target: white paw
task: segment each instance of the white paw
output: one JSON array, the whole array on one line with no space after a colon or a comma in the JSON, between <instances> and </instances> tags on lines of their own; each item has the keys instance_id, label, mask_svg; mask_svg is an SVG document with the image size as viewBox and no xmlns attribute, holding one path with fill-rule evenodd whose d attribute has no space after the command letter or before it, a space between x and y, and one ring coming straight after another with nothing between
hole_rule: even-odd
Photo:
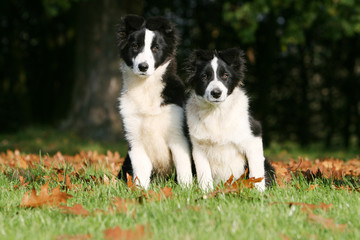
<instances>
[{"instance_id":1,"label":"white paw","mask_svg":"<svg viewBox=\"0 0 360 240\"><path fill-rule=\"evenodd\" d=\"M149 187L150 182L150 178L148 179L141 179L141 181L138 177L134 176L134 184L137 186L139 186L145 190L147 190Z\"/></svg>"},{"instance_id":2,"label":"white paw","mask_svg":"<svg viewBox=\"0 0 360 240\"><path fill-rule=\"evenodd\" d=\"M188 175L190 176L182 177L180 179L179 175L177 178L178 182L179 183L181 187L186 188L191 186L193 181L192 175Z\"/></svg>"},{"instance_id":3,"label":"white paw","mask_svg":"<svg viewBox=\"0 0 360 240\"><path fill-rule=\"evenodd\" d=\"M213 184L210 180L210 182L203 182L205 181L199 183L200 189L204 192L208 192L212 190L213 190Z\"/></svg>"},{"instance_id":4,"label":"white paw","mask_svg":"<svg viewBox=\"0 0 360 240\"><path fill-rule=\"evenodd\" d=\"M266 188L265 185L265 180L264 178L261 182L257 183L255 183L255 187L258 191L263 192L264 192Z\"/></svg>"}]
</instances>

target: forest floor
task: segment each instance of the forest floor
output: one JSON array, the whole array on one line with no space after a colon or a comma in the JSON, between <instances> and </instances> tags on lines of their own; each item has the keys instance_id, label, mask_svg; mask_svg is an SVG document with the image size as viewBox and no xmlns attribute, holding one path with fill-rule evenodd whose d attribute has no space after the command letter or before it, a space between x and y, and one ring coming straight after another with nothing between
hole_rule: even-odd
<instances>
[{"instance_id":1,"label":"forest floor","mask_svg":"<svg viewBox=\"0 0 360 240\"><path fill-rule=\"evenodd\" d=\"M192 187L184 189L175 184L174 179L153 181L149 191L145 191L130 184L126 184L115 177L120 168L126 148L124 144L100 143L83 140L74 135L56 135L53 130L30 129L16 135L1 135L0 143L0 239L242 239L360 239L360 222L358 218L360 214L360 160L358 155L347 153L330 156L331 151L318 153L317 158L310 155L291 157L292 151L286 150L280 155L269 155L277 173L277 185L261 193L253 188L253 183L260 179L230 179L212 192L202 193L195 183Z\"/></svg>"}]
</instances>

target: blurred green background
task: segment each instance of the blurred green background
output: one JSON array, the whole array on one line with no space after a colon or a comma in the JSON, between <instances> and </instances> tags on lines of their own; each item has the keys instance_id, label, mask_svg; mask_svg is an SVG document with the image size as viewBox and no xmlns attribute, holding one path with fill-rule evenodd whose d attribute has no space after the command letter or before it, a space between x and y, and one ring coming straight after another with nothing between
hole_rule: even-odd
<instances>
[{"instance_id":1,"label":"blurred green background","mask_svg":"<svg viewBox=\"0 0 360 240\"><path fill-rule=\"evenodd\" d=\"M38 1L16 0L3 0L0 4L0 150L19 148L31 153L40 150L51 153L61 150L71 153L80 149L125 149L121 127L121 120L117 110L117 100L121 87L121 75L119 71L119 59L115 39L116 26L121 16L128 13L139 14L147 17L157 15L165 16L176 23L182 39L177 54L179 73L183 77L182 64L192 49L223 49L231 47L240 47L245 51L247 59L247 73L245 87L251 98L252 114L263 123L264 141L268 154L288 157L304 151L315 157L337 156L345 158L360 155L360 4L354 0L335 0L313 1L289 0L221 1L189 0L155 1L137 0L42 0Z\"/></svg>"}]
</instances>

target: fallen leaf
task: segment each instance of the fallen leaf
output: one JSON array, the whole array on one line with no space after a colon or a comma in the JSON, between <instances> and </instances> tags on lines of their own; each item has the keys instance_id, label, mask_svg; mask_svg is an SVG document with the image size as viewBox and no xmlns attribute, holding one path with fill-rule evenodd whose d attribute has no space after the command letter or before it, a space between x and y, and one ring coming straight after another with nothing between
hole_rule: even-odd
<instances>
[{"instance_id":1,"label":"fallen leaf","mask_svg":"<svg viewBox=\"0 0 360 240\"><path fill-rule=\"evenodd\" d=\"M129 230L124 230L117 226L113 228L110 228L104 231L105 237L105 239L114 240L125 240L132 239L130 240L144 239L145 237L145 226L143 225L137 225L134 230L128 229Z\"/></svg>"},{"instance_id":2,"label":"fallen leaf","mask_svg":"<svg viewBox=\"0 0 360 240\"><path fill-rule=\"evenodd\" d=\"M60 186L57 187L52 190L52 194L50 196L48 192L49 190L49 182L46 183L46 184L42 186L39 195L36 195L36 191L34 187L32 190L25 193L21 202L20 207L41 207L45 205L50 206L57 206L61 203L66 203L68 199L72 197L72 195L70 195L65 192L61 192L60 190Z\"/></svg>"},{"instance_id":3,"label":"fallen leaf","mask_svg":"<svg viewBox=\"0 0 360 240\"><path fill-rule=\"evenodd\" d=\"M281 233L280 235L282 240L290 240L290 238L284 234Z\"/></svg>"},{"instance_id":4,"label":"fallen leaf","mask_svg":"<svg viewBox=\"0 0 360 240\"><path fill-rule=\"evenodd\" d=\"M254 183L262 182L261 181L265 178L254 178L254 177L246 179L246 176L248 172L248 169L246 169L245 173L241 175L239 179L235 180L236 181L233 180L234 176L232 174L230 177L225 183L223 188L219 187L214 191L207 194L202 197L204 199L212 198L220 194L240 193L242 189L249 188L254 188Z\"/></svg>"},{"instance_id":5,"label":"fallen leaf","mask_svg":"<svg viewBox=\"0 0 360 240\"><path fill-rule=\"evenodd\" d=\"M64 206L59 206L59 208L63 210L62 213L69 214L80 215L84 216L88 216L89 214L88 210L86 210L83 206L79 204L76 204L72 207Z\"/></svg>"},{"instance_id":6,"label":"fallen leaf","mask_svg":"<svg viewBox=\"0 0 360 240\"><path fill-rule=\"evenodd\" d=\"M320 224L327 228L329 228L333 230L337 230L344 231L346 227L346 224L336 224L334 221L334 219L328 218L324 218L323 216L315 214L309 211L308 214L308 218L309 220Z\"/></svg>"},{"instance_id":7,"label":"fallen leaf","mask_svg":"<svg viewBox=\"0 0 360 240\"><path fill-rule=\"evenodd\" d=\"M150 190L146 193L147 192L142 192L142 196L140 196L140 201L143 196L148 202L153 201L159 201L167 198L171 198L172 196L172 188L166 187L161 189L160 188L160 192L156 192L152 190Z\"/></svg>"},{"instance_id":8,"label":"fallen leaf","mask_svg":"<svg viewBox=\"0 0 360 240\"><path fill-rule=\"evenodd\" d=\"M115 212L122 212L126 213L128 210L129 205L136 204L136 201L133 199L123 199L119 197L115 198L114 199L112 202L115 208Z\"/></svg>"},{"instance_id":9,"label":"fallen leaf","mask_svg":"<svg viewBox=\"0 0 360 240\"><path fill-rule=\"evenodd\" d=\"M309 188L306 190L313 190L319 186L318 184L313 185L312 183Z\"/></svg>"}]
</instances>

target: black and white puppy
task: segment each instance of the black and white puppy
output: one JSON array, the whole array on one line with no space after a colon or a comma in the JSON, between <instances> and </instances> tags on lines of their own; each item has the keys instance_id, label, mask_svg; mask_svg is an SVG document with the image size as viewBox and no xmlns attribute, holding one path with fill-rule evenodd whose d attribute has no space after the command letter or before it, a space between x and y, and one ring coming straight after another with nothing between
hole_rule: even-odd
<instances>
[{"instance_id":1,"label":"black and white puppy","mask_svg":"<svg viewBox=\"0 0 360 240\"><path fill-rule=\"evenodd\" d=\"M261 191L265 191L265 186L271 183L274 178L274 169L264 157L260 123L249 114L249 101L245 92L241 87L244 78L245 64L242 51L234 48L218 52L201 50L194 51L190 56L186 64L187 78L190 94L186 104L186 114L193 150L193 155L198 181L201 189L206 191L213 188L213 181L218 182L225 181L230 177L239 178L245 171L246 167L249 167L249 177L266 177L263 181L254 185Z\"/></svg>"},{"instance_id":2,"label":"black and white puppy","mask_svg":"<svg viewBox=\"0 0 360 240\"><path fill-rule=\"evenodd\" d=\"M184 85L176 74L176 66L175 57L178 38L176 30L171 22L161 17L153 17L146 20L142 17L133 15L127 15L121 19L117 34L119 51L122 60L121 65L123 84L120 100L120 113L122 117L125 134L129 147L127 156L118 177L125 177L127 172L139 180L138 184L147 189L150 182L150 178L154 173L158 176L168 176L175 167L178 181L181 185L189 185L192 181L190 145L189 140L185 137L184 128L185 123L183 106L185 102Z\"/></svg>"}]
</instances>

